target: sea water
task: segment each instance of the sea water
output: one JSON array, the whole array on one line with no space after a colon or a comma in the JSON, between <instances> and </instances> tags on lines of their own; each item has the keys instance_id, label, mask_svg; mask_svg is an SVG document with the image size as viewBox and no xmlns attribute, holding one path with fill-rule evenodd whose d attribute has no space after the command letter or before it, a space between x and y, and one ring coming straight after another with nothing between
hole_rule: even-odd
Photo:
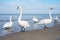
<instances>
[{"instance_id":1,"label":"sea water","mask_svg":"<svg viewBox=\"0 0 60 40\"><path fill-rule=\"evenodd\" d=\"M20 14L0 14L0 36L2 36L10 33L19 32L21 31L21 27L19 26L17 22L19 15ZM32 16L36 16L36 17L39 21L43 19L49 18L49 15L47 14L23 14L22 17L21 21L22 20L28 21L28 22L30 25L30 27L26 28L26 31L30 31L38 29L43 29L44 28L43 25L37 25L37 24L33 22L32 18L34 17ZM13 20L13 25L11 29L13 31L9 32L4 32L7 30L2 29L3 25L7 22L9 22L10 16L13 16L12 22ZM46 25L47 27L51 27L54 26L54 18L56 15L57 14L52 14L52 20L53 18L52 23ZM60 14L58 14L58 18L59 18L58 22L60 23L59 19L60 21Z\"/></svg>"}]
</instances>

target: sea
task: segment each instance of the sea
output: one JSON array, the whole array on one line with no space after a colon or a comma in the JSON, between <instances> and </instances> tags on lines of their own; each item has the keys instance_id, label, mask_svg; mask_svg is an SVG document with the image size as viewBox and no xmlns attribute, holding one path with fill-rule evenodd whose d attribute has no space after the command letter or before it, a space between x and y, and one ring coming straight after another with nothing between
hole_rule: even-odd
<instances>
[{"instance_id":1,"label":"sea","mask_svg":"<svg viewBox=\"0 0 60 40\"><path fill-rule=\"evenodd\" d=\"M0 36L4 36L11 33L20 32L21 31L21 27L19 26L17 22L19 15L20 14L0 14ZM30 31L39 29L43 29L44 27L44 26L40 24L34 23L34 21L32 19L34 15L39 21L43 19L49 18L49 14L23 14L22 17L21 21L22 20L28 21L29 25L31 26L27 28L26 27L25 31ZM2 28L6 22L9 22L10 18L10 16L14 16L13 17L12 21L13 23L11 30L6 30ZM46 27L48 27L49 28L54 26L55 24L54 17L55 19L56 15L58 16L58 25L60 23L59 19L60 21L60 14L56 14L52 14L52 20L53 18L52 23L46 25Z\"/></svg>"}]
</instances>

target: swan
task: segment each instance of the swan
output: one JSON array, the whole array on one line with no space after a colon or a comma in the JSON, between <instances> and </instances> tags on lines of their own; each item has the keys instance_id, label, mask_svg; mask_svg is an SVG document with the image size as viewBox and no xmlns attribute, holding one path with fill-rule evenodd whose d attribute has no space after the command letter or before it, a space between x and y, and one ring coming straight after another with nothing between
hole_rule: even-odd
<instances>
[{"instance_id":1,"label":"swan","mask_svg":"<svg viewBox=\"0 0 60 40\"><path fill-rule=\"evenodd\" d=\"M58 16L56 14L56 17L54 19L54 24L57 24L59 20L58 21Z\"/></svg>"},{"instance_id":2,"label":"swan","mask_svg":"<svg viewBox=\"0 0 60 40\"><path fill-rule=\"evenodd\" d=\"M13 16L10 16L10 21L5 23L3 27L1 28L6 29L10 29L11 28L13 24L12 20Z\"/></svg>"},{"instance_id":3,"label":"swan","mask_svg":"<svg viewBox=\"0 0 60 40\"><path fill-rule=\"evenodd\" d=\"M21 6L16 8L20 10L20 15L18 19L18 24L21 28L21 32L25 32L25 28L26 28L30 26L28 22L29 21L25 21L21 20L22 14L22 7Z\"/></svg>"},{"instance_id":4,"label":"swan","mask_svg":"<svg viewBox=\"0 0 60 40\"><path fill-rule=\"evenodd\" d=\"M33 19L32 19L34 23L37 23L38 21L38 19L34 16L33 15Z\"/></svg>"},{"instance_id":5,"label":"swan","mask_svg":"<svg viewBox=\"0 0 60 40\"><path fill-rule=\"evenodd\" d=\"M58 16L56 14L56 18L55 16L54 21L58 21Z\"/></svg>"},{"instance_id":6,"label":"swan","mask_svg":"<svg viewBox=\"0 0 60 40\"><path fill-rule=\"evenodd\" d=\"M49 15L50 18L48 19L44 19L40 20L38 24L40 24L44 25L45 29L46 28L46 24L48 24L52 22L52 18L51 13L53 8L50 8Z\"/></svg>"}]
</instances>

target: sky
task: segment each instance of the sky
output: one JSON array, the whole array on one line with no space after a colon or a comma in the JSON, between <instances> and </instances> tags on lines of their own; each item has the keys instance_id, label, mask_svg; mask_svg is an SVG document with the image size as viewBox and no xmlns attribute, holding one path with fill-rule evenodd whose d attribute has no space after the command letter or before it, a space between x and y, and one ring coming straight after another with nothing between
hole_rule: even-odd
<instances>
[{"instance_id":1,"label":"sky","mask_svg":"<svg viewBox=\"0 0 60 40\"><path fill-rule=\"evenodd\" d=\"M18 14L19 12L19 10L15 9L19 6L22 6L23 12L25 14L48 14L49 12L50 7L53 7L53 12L51 13L56 14L60 14L60 0L0 0L0 14Z\"/></svg>"}]
</instances>

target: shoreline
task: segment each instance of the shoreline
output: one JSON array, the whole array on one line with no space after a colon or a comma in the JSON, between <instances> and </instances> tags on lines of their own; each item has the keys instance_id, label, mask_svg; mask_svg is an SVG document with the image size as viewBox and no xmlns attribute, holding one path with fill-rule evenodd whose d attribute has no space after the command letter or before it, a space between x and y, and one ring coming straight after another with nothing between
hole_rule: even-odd
<instances>
[{"instance_id":1,"label":"shoreline","mask_svg":"<svg viewBox=\"0 0 60 40\"><path fill-rule=\"evenodd\" d=\"M60 40L60 24L56 25L50 28L47 28L35 30L23 32L19 32L13 33L0 37L0 40Z\"/></svg>"}]
</instances>

